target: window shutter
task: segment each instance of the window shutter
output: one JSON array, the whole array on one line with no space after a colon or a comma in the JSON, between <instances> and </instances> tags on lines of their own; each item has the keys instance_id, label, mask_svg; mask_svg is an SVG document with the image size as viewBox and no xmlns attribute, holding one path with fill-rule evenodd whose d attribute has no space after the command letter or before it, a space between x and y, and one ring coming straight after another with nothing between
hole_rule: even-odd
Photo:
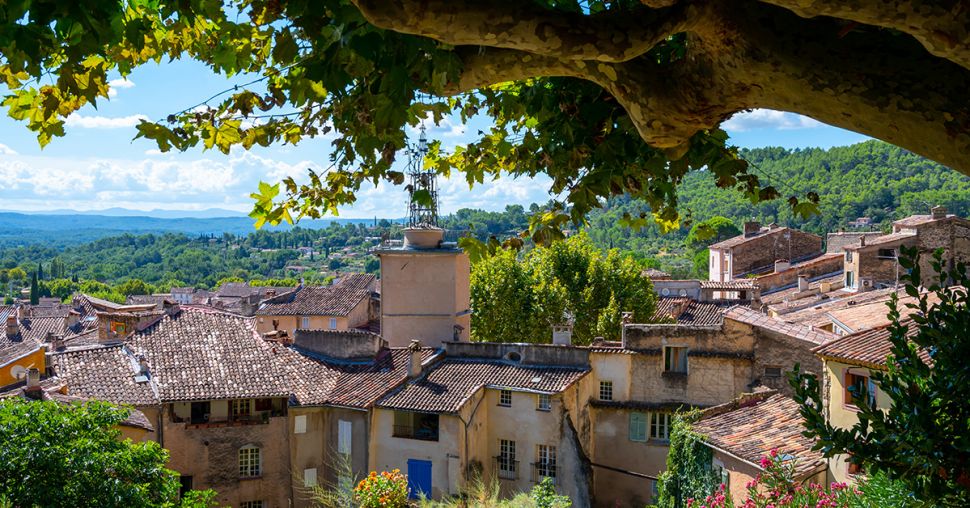
<instances>
[{"instance_id":1,"label":"window shutter","mask_svg":"<svg viewBox=\"0 0 970 508\"><path fill-rule=\"evenodd\" d=\"M349 455L351 454L352 446L352 422L349 421L339 420L338 425L338 453Z\"/></svg>"},{"instance_id":2,"label":"window shutter","mask_svg":"<svg viewBox=\"0 0 970 508\"><path fill-rule=\"evenodd\" d=\"M640 441L638 442L646 441L646 427L647 423L645 414L636 412L630 413L629 438L632 441Z\"/></svg>"},{"instance_id":3,"label":"window shutter","mask_svg":"<svg viewBox=\"0 0 970 508\"><path fill-rule=\"evenodd\" d=\"M301 434L306 432L307 422L307 415L297 415L294 419L294 434Z\"/></svg>"}]
</instances>

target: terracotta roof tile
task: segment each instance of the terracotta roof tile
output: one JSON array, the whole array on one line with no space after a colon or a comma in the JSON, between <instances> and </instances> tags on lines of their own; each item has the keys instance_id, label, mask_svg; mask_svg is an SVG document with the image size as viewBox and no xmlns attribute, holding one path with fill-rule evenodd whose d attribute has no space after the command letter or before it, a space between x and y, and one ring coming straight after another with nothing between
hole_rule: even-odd
<instances>
[{"instance_id":1,"label":"terracotta roof tile","mask_svg":"<svg viewBox=\"0 0 970 508\"><path fill-rule=\"evenodd\" d=\"M134 352L145 354L162 401L271 397L285 397L289 395L285 373L278 363L280 346L268 343L258 336L253 319L200 307L183 306L180 312L166 316L144 329L131 334L126 340Z\"/></svg>"},{"instance_id":2,"label":"terracotta roof tile","mask_svg":"<svg viewBox=\"0 0 970 508\"><path fill-rule=\"evenodd\" d=\"M400 410L436 413L456 413L473 394L483 387L490 388L532 391L543 393L557 393L564 390L588 373L588 368L557 366L526 365L498 360L466 358L445 358L427 368L423 375L377 401L377 407Z\"/></svg>"},{"instance_id":3,"label":"terracotta roof tile","mask_svg":"<svg viewBox=\"0 0 970 508\"><path fill-rule=\"evenodd\" d=\"M710 249L721 249L732 248L753 240L765 237L779 234L785 231L790 231L790 229L786 227L778 227L774 228L762 227L755 235L749 236L739 235L717 243L713 244L708 247Z\"/></svg>"},{"instance_id":4,"label":"terracotta roof tile","mask_svg":"<svg viewBox=\"0 0 970 508\"><path fill-rule=\"evenodd\" d=\"M756 288L756 285L754 279L743 278L726 281L718 281L700 280L700 286L702 289L725 290L752 290Z\"/></svg>"},{"instance_id":5,"label":"terracotta roof tile","mask_svg":"<svg viewBox=\"0 0 970 508\"><path fill-rule=\"evenodd\" d=\"M0 346L0 367L7 365L18 359L22 358L36 351L43 346L40 342L32 340L28 340L21 342L8 343L6 346Z\"/></svg>"},{"instance_id":6,"label":"terracotta roof tile","mask_svg":"<svg viewBox=\"0 0 970 508\"><path fill-rule=\"evenodd\" d=\"M849 245L845 247L845 250L860 250L872 247L886 245L907 240L908 239L916 239L916 234L910 232L893 233L873 238L866 239L865 245Z\"/></svg>"},{"instance_id":7,"label":"terracotta roof tile","mask_svg":"<svg viewBox=\"0 0 970 508\"><path fill-rule=\"evenodd\" d=\"M838 337L834 334L803 325L787 322L761 313L750 308L739 305L731 308L725 313L725 317L744 323L788 336L794 338L818 344L823 344Z\"/></svg>"},{"instance_id":8,"label":"terracotta roof tile","mask_svg":"<svg viewBox=\"0 0 970 508\"><path fill-rule=\"evenodd\" d=\"M365 298L370 297L370 290L358 289L351 286L308 286L274 298L264 303L256 313L260 315L293 315L346 316Z\"/></svg>"},{"instance_id":9,"label":"terracotta roof tile","mask_svg":"<svg viewBox=\"0 0 970 508\"><path fill-rule=\"evenodd\" d=\"M49 360L58 378L66 383L71 394L111 402L138 405L146 405L155 404L159 402L150 382L135 382L137 362L133 352L126 346L118 344L109 346L96 346L50 354Z\"/></svg>"},{"instance_id":10,"label":"terracotta roof tile","mask_svg":"<svg viewBox=\"0 0 970 508\"><path fill-rule=\"evenodd\" d=\"M74 395L65 394L60 391L64 386L63 384L57 385L57 378L49 378L41 382L42 389L40 400L54 401L63 404L82 404L92 399ZM128 408L129 414L127 418L121 422L121 426L126 426L140 428L151 432L155 429L143 412L133 408ZM37 400L28 396L22 382L20 386L4 392L0 392L0 399L22 398L26 401Z\"/></svg>"},{"instance_id":11,"label":"terracotta roof tile","mask_svg":"<svg viewBox=\"0 0 970 508\"><path fill-rule=\"evenodd\" d=\"M845 336L820 347L815 350L816 354L822 358L877 368L885 365L886 360L891 352L890 330L888 324L877 328ZM910 320L906 320L903 322L907 328L906 337L914 336L918 330L916 324ZM929 364L931 360L927 352L921 350L920 358Z\"/></svg>"},{"instance_id":12,"label":"terracotta roof tile","mask_svg":"<svg viewBox=\"0 0 970 508\"><path fill-rule=\"evenodd\" d=\"M659 297L657 301L655 315L658 319L663 318L675 320L677 324L711 325L720 325L723 321L723 313L736 303L710 302L700 302L686 297Z\"/></svg>"},{"instance_id":13,"label":"terracotta roof tile","mask_svg":"<svg viewBox=\"0 0 970 508\"><path fill-rule=\"evenodd\" d=\"M707 414L692 425L694 431L704 436L707 443L754 464L759 464L761 459L776 448L781 456L788 455L795 459L795 474L798 479L817 470L825 464L821 451L811 451L814 441L801 435L805 430L797 401L770 391L769 394L756 394L728 404L709 409Z\"/></svg>"},{"instance_id":14,"label":"terracotta roof tile","mask_svg":"<svg viewBox=\"0 0 970 508\"><path fill-rule=\"evenodd\" d=\"M377 281L376 275L363 273L353 273L341 277L332 285L352 289L370 290L371 286Z\"/></svg>"},{"instance_id":15,"label":"terracotta roof tile","mask_svg":"<svg viewBox=\"0 0 970 508\"><path fill-rule=\"evenodd\" d=\"M384 349L374 358L361 361L342 360L328 357L296 347L290 347L280 357L281 364L288 370L294 396L299 405L334 405L359 408L368 408L380 397L403 382L407 375L409 350L405 348ZM432 356L433 350L429 348L422 348L422 362Z\"/></svg>"}]
</instances>

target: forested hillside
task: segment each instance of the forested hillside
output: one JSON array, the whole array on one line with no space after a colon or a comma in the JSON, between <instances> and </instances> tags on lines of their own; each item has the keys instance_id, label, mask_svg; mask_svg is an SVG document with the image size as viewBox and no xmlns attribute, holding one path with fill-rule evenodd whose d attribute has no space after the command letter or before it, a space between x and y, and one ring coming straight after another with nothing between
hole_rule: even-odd
<instances>
[{"instance_id":1,"label":"forested hillside","mask_svg":"<svg viewBox=\"0 0 970 508\"><path fill-rule=\"evenodd\" d=\"M702 171L689 174L679 190L680 203L690 220L679 229L663 236L653 223L637 231L620 225L623 214L650 213L644 204L621 197L612 200L589 216L588 235L597 246L631 253L645 266L661 268L679 277L706 277L706 243L689 234L691 227L718 215L730 219L708 221L727 235L749 219L782 224L820 233L847 227L848 222L864 215L873 218L879 228L886 228L891 221L914 213L926 213L931 205L942 204L961 216L970 216L970 178L886 143L870 141L843 148L794 150L767 148L742 151L758 173L786 196L819 193L821 214L804 221L793 217L784 198L752 205L737 191L715 188L713 179ZM242 235L123 234L75 246L50 243L43 238L19 237L25 246L0 249L0 280L10 292L25 284L40 263L44 280L59 276L117 284L135 278L164 288L172 283L211 286L227 276L246 280L289 277L323 280L337 271L377 271L377 260L366 251L384 238L398 238L401 224L382 220L365 224L335 223L323 229L296 228L289 231L260 231ZM515 204L500 212L463 209L441 219L451 241L462 235L507 237L528 227L529 215L543 208L535 203L527 209ZM59 273L51 274L54 265Z\"/></svg>"}]
</instances>

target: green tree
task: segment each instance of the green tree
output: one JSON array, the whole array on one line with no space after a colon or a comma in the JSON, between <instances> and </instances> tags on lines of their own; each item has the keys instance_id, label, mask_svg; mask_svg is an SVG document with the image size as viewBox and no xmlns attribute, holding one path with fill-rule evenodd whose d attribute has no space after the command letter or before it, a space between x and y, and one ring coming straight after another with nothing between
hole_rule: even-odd
<instances>
[{"instance_id":1,"label":"green tree","mask_svg":"<svg viewBox=\"0 0 970 508\"><path fill-rule=\"evenodd\" d=\"M38 283L38 277L37 272L33 272L30 284L30 293L29 300L31 305L37 305L39 302L40 295Z\"/></svg>"},{"instance_id":2,"label":"green tree","mask_svg":"<svg viewBox=\"0 0 970 508\"><path fill-rule=\"evenodd\" d=\"M139 279L129 279L117 287L116 291L121 294L126 296L137 295L147 295L152 294L154 288L150 285Z\"/></svg>"},{"instance_id":3,"label":"green tree","mask_svg":"<svg viewBox=\"0 0 970 508\"><path fill-rule=\"evenodd\" d=\"M254 213L260 224L322 214L354 201L363 184L402 183L403 174L391 168L405 145L405 127L453 113L465 121L482 114L494 121L472 142L443 157L433 144L428 166L442 173L459 170L470 183L501 175L550 175L551 189L571 205L534 217L541 231L560 227L563 217L579 220L608 196L626 193L645 200L665 227L676 226L677 185L689 171L701 171L723 188L739 188L753 199L776 196L726 142L718 126L733 114L751 108L782 108L904 146L970 173L970 55L964 43L969 14L959 9L923 9L920 2L900 0L890 9L877 0L800 2L791 1L711 3L698 9L683 1L436 2L355 0L351 2L245 1L194 3L165 1L138 3L81 0L76 9L62 9L56 0L13 3L0 20L0 77L10 91L3 103L12 118L25 122L43 144L65 133L63 120L80 108L110 96L109 73L127 76L137 67L166 58L193 58L224 75L262 75L258 82L220 94L203 110L173 104L164 122L139 124L138 135L154 140L162 151L200 146L228 153L233 146L252 148L334 134L333 169L324 177L259 186ZM815 209L810 202L793 202L792 211L805 215ZM502 15L510 20L495 31L495 20ZM255 114L267 120L249 122Z\"/></svg>"},{"instance_id":4,"label":"green tree","mask_svg":"<svg viewBox=\"0 0 970 508\"><path fill-rule=\"evenodd\" d=\"M670 434L670 445L666 462L666 469L658 478L658 488L657 507L662 508L682 508L686 506L689 499L703 499L715 490L721 479L712 470L713 451L703 441L702 437L691 429L691 424L699 415L698 411L675 414L672 418Z\"/></svg>"},{"instance_id":5,"label":"green tree","mask_svg":"<svg viewBox=\"0 0 970 508\"><path fill-rule=\"evenodd\" d=\"M8 273L11 280L21 282L26 279L26 272L22 268L18 267L13 268L9 269Z\"/></svg>"},{"instance_id":6,"label":"green tree","mask_svg":"<svg viewBox=\"0 0 970 508\"><path fill-rule=\"evenodd\" d=\"M473 265L471 284L472 304L476 311L472 319L472 334L478 340L509 342L549 342L551 335L551 325L563 323L570 318L574 323L573 341L588 345L597 334L614 340L619 337L622 312L633 312L633 320L646 323L653 318L655 299L651 283L640 275L641 267L629 256L622 256L615 249L604 253L594 246L586 234L580 234L546 248L532 249L520 261L513 251L496 250L492 255L485 255Z\"/></svg>"},{"instance_id":7,"label":"green tree","mask_svg":"<svg viewBox=\"0 0 970 508\"><path fill-rule=\"evenodd\" d=\"M898 299L894 294L889 306L891 354L886 360L885 369L872 369L871 379L891 401L889 408L878 408L855 388L858 423L849 429L836 427L826 420L819 384L813 376L794 373L791 380L806 423L807 433L818 440L816 447L828 457L838 454L846 454L868 471L885 473L892 479L900 481L921 500L936 506L970 506L970 403L970 364L966 361L970 356L970 312L967 288L970 284L964 263L949 268L942 260L942 250L935 253L930 265L936 273L924 279L916 248L903 248L899 262L909 272L902 276L906 292L917 301L906 305L916 311L910 315L911 323L901 318Z\"/></svg>"},{"instance_id":8,"label":"green tree","mask_svg":"<svg viewBox=\"0 0 970 508\"><path fill-rule=\"evenodd\" d=\"M0 400L0 494L6 496L14 506L76 507L159 507L177 505L179 486L178 473L164 468L169 454L154 441L137 443L122 439L115 427L128 416L128 411L101 402L67 405L49 401L25 401L18 399Z\"/></svg>"},{"instance_id":9,"label":"green tree","mask_svg":"<svg viewBox=\"0 0 970 508\"><path fill-rule=\"evenodd\" d=\"M692 247L705 246L742 234L731 219L720 216L713 216L713 217L693 225L688 234L686 240L687 244Z\"/></svg>"}]
</instances>

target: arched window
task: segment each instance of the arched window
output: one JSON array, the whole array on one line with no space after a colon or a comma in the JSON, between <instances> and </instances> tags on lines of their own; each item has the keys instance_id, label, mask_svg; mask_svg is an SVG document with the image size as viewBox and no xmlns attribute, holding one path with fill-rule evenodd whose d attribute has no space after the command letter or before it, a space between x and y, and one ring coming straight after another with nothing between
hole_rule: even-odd
<instances>
[{"instance_id":1,"label":"arched window","mask_svg":"<svg viewBox=\"0 0 970 508\"><path fill-rule=\"evenodd\" d=\"M239 449L239 471L240 477L255 477L261 475L261 457L260 448L252 445L248 445Z\"/></svg>"}]
</instances>

